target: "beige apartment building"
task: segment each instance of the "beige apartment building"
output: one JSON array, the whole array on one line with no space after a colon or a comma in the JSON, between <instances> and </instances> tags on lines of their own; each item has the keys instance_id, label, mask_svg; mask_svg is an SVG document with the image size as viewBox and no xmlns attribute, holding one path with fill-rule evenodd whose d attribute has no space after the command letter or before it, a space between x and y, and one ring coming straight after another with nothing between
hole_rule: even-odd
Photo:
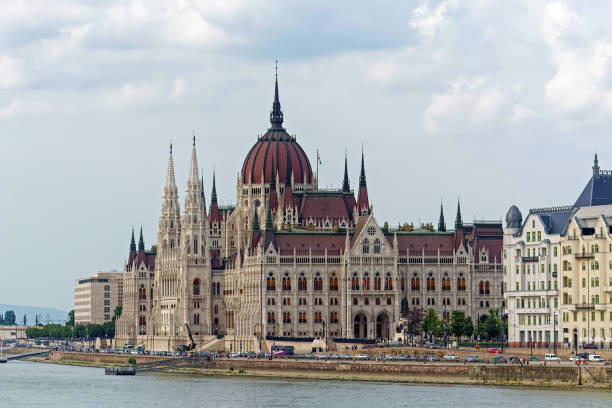
<instances>
[{"instance_id":1,"label":"beige apartment building","mask_svg":"<svg viewBox=\"0 0 612 408\"><path fill-rule=\"evenodd\" d=\"M122 304L123 290L123 273L112 271L114 272L99 272L94 274L89 277L77 280L75 285L74 300L74 304L75 324L101 324L111 321L115 307Z\"/></svg>"},{"instance_id":2,"label":"beige apartment building","mask_svg":"<svg viewBox=\"0 0 612 408\"><path fill-rule=\"evenodd\" d=\"M561 237L561 324L563 341L568 347L573 347L577 344L579 348L587 344L593 343L599 348L612 348L612 205L602 205L580 208L569 221L566 235Z\"/></svg>"}]
</instances>

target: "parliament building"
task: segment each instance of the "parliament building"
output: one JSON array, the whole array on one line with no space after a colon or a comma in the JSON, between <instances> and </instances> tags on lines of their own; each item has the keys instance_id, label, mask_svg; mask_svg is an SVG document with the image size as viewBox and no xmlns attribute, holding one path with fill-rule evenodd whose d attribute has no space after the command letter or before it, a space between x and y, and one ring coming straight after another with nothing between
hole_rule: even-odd
<instances>
[{"instance_id":1,"label":"parliament building","mask_svg":"<svg viewBox=\"0 0 612 408\"><path fill-rule=\"evenodd\" d=\"M285 130L276 80L269 130L259 137L244 159L236 185L236 206L218 206L214 174L209 207L206 202L194 141L186 190L181 207L175 176L171 145L158 229L157 246L146 252L142 243L136 248L133 237L123 279L123 313L116 323L117 343L141 345L148 350L170 350L190 343L189 330L199 350L267 351L273 341L310 341L323 337L329 342L371 342L377 339L396 339L404 335L399 332L402 308L435 308L440 316L448 319L452 309L462 310L474 320L487 314L490 308L503 308L502 221L463 222L459 202L453 229L447 229L442 207L437 228L430 224L415 227L407 224L394 228L377 222L369 196L363 151L357 194L350 187L346 157L342 187L335 190L321 189L308 157L296 139Z\"/></svg>"}]
</instances>

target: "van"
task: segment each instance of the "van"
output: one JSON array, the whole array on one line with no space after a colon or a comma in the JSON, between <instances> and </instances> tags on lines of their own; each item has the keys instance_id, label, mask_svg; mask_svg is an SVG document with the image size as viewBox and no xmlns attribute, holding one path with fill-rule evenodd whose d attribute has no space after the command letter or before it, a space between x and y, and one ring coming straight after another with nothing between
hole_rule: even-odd
<instances>
[{"instance_id":1,"label":"van","mask_svg":"<svg viewBox=\"0 0 612 408\"><path fill-rule=\"evenodd\" d=\"M561 359L555 354L546 354L545 357L545 361L561 361Z\"/></svg>"},{"instance_id":2,"label":"van","mask_svg":"<svg viewBox=\"0 0 612 408\"><path fill-rule=\"evenodd\" d=\"M599 355L595 354L590 354L588 358L588 361L591 362L602 362L606 361Z\"/></svg>"}]
</instances>

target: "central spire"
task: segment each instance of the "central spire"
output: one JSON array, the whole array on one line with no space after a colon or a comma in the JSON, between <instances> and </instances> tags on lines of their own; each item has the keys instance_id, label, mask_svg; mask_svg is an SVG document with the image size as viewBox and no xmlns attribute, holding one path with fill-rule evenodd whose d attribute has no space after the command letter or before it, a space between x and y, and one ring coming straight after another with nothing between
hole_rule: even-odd
<instances>
[{"instance_id":1,"label":"central spire","mask_svg":"<svg viewBox=\"0 0 612 408\"><path fill-rule=\"evenodd\" d=\"M276 61L275 76L275 91L273 104L272 109L270 116L271 130L285 130L282 126L283 120L283 114L281 110L281 107L279 99L278 84L278 80L277 69L278 61Z\"/></svg>"}]
</instances>

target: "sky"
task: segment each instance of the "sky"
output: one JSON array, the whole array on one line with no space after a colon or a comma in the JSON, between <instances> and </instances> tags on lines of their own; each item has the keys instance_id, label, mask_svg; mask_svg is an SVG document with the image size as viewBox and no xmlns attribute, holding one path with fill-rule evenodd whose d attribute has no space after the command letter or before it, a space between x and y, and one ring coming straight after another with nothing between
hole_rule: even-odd
<instances>
[{"instance_id":1,"label":"sky","mask_svg":"<svg viewBox=\"0 0 612 408\"><path fill-rule=\"evenodd\" d=\"M602 169L612 168L612 148L609 136L612 108L612 31L608 30L612 3L605 1L348 1L212 0L38 1L0 0L0 173L2 193L0 203L0 303L73 308L73 281L101 270L121 270L128 253L131 228L143 228L146 247L155 244L170 139L174 146L174 159L179 192L185 191L193 132L209 198L214 168L220 204L235 203L237 174L249 149L268 128L273 94L275 59L278 63L280 98L288 132L295 135L314 165L317 148L321 154L320 187L339 187L342 181L344 153L348 154L351 185L358 183L360 153L363 145L370 200L378 223L437 222L442 200L448 225L453 225L458 197L464 219L503 219L509 206L515 203L524 213L534 207L572 204L591 175L593 155L597 151Z\"/></svg>"}]
</instances>

